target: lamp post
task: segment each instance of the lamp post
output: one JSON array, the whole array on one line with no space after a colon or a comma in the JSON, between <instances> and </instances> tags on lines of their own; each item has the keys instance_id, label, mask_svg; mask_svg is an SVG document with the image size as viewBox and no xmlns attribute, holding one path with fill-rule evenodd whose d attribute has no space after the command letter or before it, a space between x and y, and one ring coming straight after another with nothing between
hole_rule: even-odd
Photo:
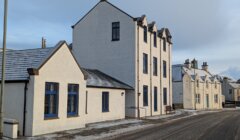
<instances>
[{"instance_id":1,"label":"lamp post","mask_svg":"<svg viewBox=\"0 0 240 140\"><path fill-rule=\"evenodd\" d=\"M7 14L8 0L5 0L4 3L4 17L3 34L3 42L2 59L2 75L1 84L0 101L0 139L2 139L3 135L3 100L4 94L5 78L5 61L6 53L5 55L6 51L6 42L7 26Z\"/></svg>"}]
</instances>

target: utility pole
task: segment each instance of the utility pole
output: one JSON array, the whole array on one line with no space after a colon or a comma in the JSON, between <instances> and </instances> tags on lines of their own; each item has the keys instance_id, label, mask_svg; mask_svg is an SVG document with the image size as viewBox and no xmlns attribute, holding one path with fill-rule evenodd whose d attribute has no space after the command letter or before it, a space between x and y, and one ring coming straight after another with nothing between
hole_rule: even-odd
<instances>
[{"instance_id":1,"label":"utility pole","mask_svg":"<svg viewBox=\"0 0 240 140\"><path fill-rule=\"evenodd\" d=\"M7 27L7 12L8 4L8 0L5 0L4 3L4 17L3 34L3 43L2 60L2 75L1 84L0 101L0 139L2 139L3 135L3 100L4 94L5 78L5 61L6 53L5 55L6 51L6 43Z\"/></svg>"}]
</instances>

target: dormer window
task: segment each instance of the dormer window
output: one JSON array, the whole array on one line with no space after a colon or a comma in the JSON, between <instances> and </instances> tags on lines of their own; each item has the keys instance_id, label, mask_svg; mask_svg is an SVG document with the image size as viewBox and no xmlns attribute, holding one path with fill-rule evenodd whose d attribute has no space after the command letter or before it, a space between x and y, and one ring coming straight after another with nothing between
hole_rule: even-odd
<instances>
[{"instance_id":1,"label":"dormer window","mask_svg":"<svg viewBox=\"0 0 240 140\"><path fill-rule=\"evenodd\" d=\"M167 52L166 51L166 38L163 38L163 51Z\"/></svg>"},{"instance_id":2,"label":"dormer window","mask_svg":"<svg viewBox=\"0 0 240 140\"><path fill-rule=\"evenodd\" d=\"M148 29L147 31L147 26L142 27L144 28L144 42L148 43L147 42L147 35Z\"/></svg>"},{"instance_id":3,"label":"dormer window","mask_svg":"<svg viewBox=\"0 0 240 140\"><path fill-rule=\"evenodd\" d=\"M157 47L157 34L158 33L154 32L154 47Z\"/></svg>"},{"instance_id":4,"label":"dormer window","mask_svg":"<svg viewBox=\"0 0 240 140\"><path fill-rule=\"evenodd\" d=\"M217 89L217 82L215 82L215 89Z\"/></svg>"}]
</instances>

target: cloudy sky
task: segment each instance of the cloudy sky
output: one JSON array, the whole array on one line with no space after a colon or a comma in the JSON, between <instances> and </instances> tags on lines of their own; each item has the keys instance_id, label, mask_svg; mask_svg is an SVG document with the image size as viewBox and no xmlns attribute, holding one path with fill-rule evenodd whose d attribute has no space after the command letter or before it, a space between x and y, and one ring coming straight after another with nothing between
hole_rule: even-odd
<instances>
[{"instance_id":1,"label":"cloudy sky","mask_svg":"<svg viewBox=\"0 0 240 140\"><path fill-rule=\"evenodd\" d=\"M232 77L236 79L240 78L240 0L146 0L108 0L113 4L135 17L146 14L149 22L156 21L159 28L166 27L170 29L173 36L174 47L173 52L174 64L183 63L185 59L190 58L190 59L194 58L198 59L200 64L206 60L209 64L210 70L217 74L221 73ZM70 44L72 33L71 25L75 23L95 5L100 0L9 0L8 40L7 47L13 49L37 48L41 46L41 37L44 36L47 40L47 46L52 46L60 40L67 40ZM3 4L4 0L0 0L0 5L0 42L2 45Z\"/></svg>"}]
</instances>

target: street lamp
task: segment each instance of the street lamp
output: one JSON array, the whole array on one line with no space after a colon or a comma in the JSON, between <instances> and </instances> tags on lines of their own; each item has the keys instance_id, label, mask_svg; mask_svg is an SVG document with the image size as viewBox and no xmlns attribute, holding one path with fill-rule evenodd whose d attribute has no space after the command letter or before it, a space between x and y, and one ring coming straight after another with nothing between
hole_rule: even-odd
<instances>
[{"instance_id":1,"label":"street lamp","mask_svg":"<svg viewBox=\"0 0 240 140\"><path fill-rule=\"evenodd\" d=\"M6 53L5 55L6 51L6 42L7 26L7 14L8 0L5 0L4 3L4 17L3 34L3 42L2 59L2 75L1 84L0 101L0 139L2 139L3 135L3 100L4 94L5 78L5 61Z\"/></svg>"}]
</instances>

